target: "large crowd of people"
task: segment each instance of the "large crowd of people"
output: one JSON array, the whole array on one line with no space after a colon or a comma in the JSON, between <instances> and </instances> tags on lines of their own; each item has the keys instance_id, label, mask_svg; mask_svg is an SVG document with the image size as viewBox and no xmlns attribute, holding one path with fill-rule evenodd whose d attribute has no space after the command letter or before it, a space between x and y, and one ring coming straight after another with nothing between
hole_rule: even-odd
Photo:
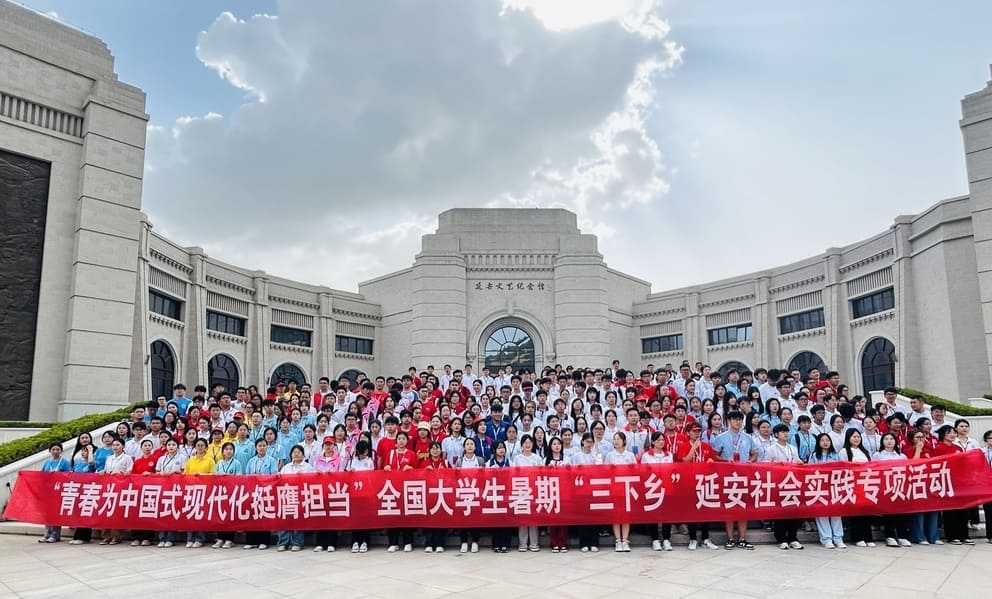
<instances>
[{"instance_id":1,"label":"large crowd of people","mask_svg":"<svg viewBox=\"0 0 992 599\"><path fill-rule=\"evenodd\" d=\"M982 451L992 467L992 431L984 431L982 443L973 438L968 420L946 421L946 409L914 396L908 409L898 403L895 388L885 389L885 401L873 405L864 396L852 394L837 372L782 370L729 371L725 379L702 363L628 370L615 361L609 369L585 369L557 366L538 373L508 367L474 374L472 366L414 369L399 377L319 379L317 387L291 380L267 388L196 386L190 396L183 384L175 384L173 397L159 396L97 440L80 434L70 457L56 443L42 470L71 472L247 475L356 471L724 461L802 463L916 460L963 451ZM803 548L797 537L800 526L816 534L827 549L857 547L974 544L968 534L979 522L978 508L916 514L762 522L782 550ZM450 533L458 535L460 552L477 552L484 534L494 552L541 550L543 529L526 526L496 529L422 530L424 552L444 552ZM609 537L616 552L630 552L630 524L605 522L603 526L551 526L546 532L551 552L562 553L577 546L581 552L597 552L602 538ZM689 550L720 548L710 536L710 524L660 523L633 527L649 536L654 551L672 551L672 527L685 527ZM354 554L369 551L370 531L315 530L313 551L321 552L349 546ZM752 549L747 521L724 522L725 549ZM134 530L129 533L131 546L174 547L177 533ZM387 552L414 550L414 529L387 530ZM304 531L281 531L276 536L277 550L300 551L305 543ZM244 549L267 549L272 543L270 532L246 532ZM102 530L100 544L125 542L126 530ZM199 548L211 543L203 532L185 534L186 548ZM212 548L235 547L235 533L217 533ZM93 530L77 527L70 544L90 543ZM60 542L60 526L49 526L40 542ZM988 522L992 504L982 506Z\"/></svg>"}]
</instances>

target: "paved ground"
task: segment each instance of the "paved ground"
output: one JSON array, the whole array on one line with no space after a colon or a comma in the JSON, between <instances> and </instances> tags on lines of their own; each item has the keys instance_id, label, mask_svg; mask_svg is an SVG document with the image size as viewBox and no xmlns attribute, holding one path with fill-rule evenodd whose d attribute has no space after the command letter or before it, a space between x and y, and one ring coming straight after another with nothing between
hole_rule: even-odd
<instances>
[{"instance_id":1,"label":"paved ground","mask_svg":"<svg viewBox=\"0 0 992 599\"><path fill-rule=\"evenodd\" d=\"M362 556L344 552L329 553L228 550L84 545L39 545L35 536L0 534L0 597L119 597L131 599L182 590L209 599L324 596L340 599L375 597L412 599L456 596L507 599L540 596L544 591L561 598L619 597L623 599L679 597L860 597L979 597L987 587L984 570L992 559L992 546L981 540L975 547L930 547L827 550L818 546L799 551L782 551L771 545L761 545L754 551L688 551L683 547L659 554L637 545L631 553L552 554L546 549L538 553L496 555L484 549L480 553L460 555L452 548L442 555L387 553L381 546Z\"/></svg>"}]
</instances>

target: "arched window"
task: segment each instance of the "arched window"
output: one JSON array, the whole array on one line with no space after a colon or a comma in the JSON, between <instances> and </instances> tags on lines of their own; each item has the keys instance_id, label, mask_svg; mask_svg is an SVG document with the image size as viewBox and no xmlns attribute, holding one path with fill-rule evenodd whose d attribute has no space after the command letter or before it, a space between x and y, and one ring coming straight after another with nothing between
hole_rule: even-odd
<instances>
[{"instance_id":1,"label":"arched window","mask_svg":"<svg viewBox=\"0 0 992 599\"><path fill-rule=\"evenodd\" d=\"M366 375L362 370L351 368L346 370L338 375L339 381L341 377L348 377L349 383L353 389L359 375Z\"/></svg>"},{"instance_id":2,"label":"arched window","mask_svg":"<svg viewBox=\"0 0 992 599\"><path fill-rule=\"evenodd\" d=\"M158 340L151 343L150 354L151 386L152 397L164 396L168 398L172 398L172 389L175 382L175 360L173 352L166 342Z\"/></svg>"},{"instance_id":3,"label":"arched window","mask_svg":"<svg viewBox=\"0 0 992 599\"><path fill-rule=\"evenodd\" d=\"M725 363L718 368L717 372L719 372L724 382L727 382L727 375L731 370L735 369L742 373L745 371L750 371L750 368L742 362L733 360Z\"/></svg>"},{"instance_id":4,"label":"arched window","mask_svg":"<svg viewBox=\"0 0 992 599\"><path fill-rule=\"evenodd\" d=\"M866 346L861 357L862 378L865 392L880 390L895 384L895 347L889 340L880 337L872 339Z\"/></svg>"},{"instance_id":5,"label":"arched window","mask_svg":"<svg viewBox=\"0 0 992 599\"><path fill-rule=\"evenodd\" d=\"M484 366L493 370L510 365L515 372L525 368L533 372L535 368L535 350L534 343L529 334L517 326L505 326L495 330L487 339L484 346Z\"/></svg>"},{"instance_id":6,"label":"arched window","mask_svg":"<svg viewBox=\"0 0 992 599\"><path fill-rule=\"evenodd\" d=\"M788 370L798 369L803 377L807 376L810 370L814 368L819 369L824 379L828 369L819 355L814 352L808 351L803 351L796 355L790 362L788 366Z\"/></svg>"},{"instance_id":7,"label":"arched window","mask_svg":"<svg viewBox=\"0 0 992 599\"><path fill-rule=\"evenodd\" d=\"M295 381L298 387L306 382L306 377L302 370L297 366L291 363L283 363L276 368L273 373L270 381L270 385L274 386L279 382L284 382Z\"/></svg>"},{"instance_id":8,"label":"arched window","mask_svg":"<svg viewBox=\"0 0 992 599\"><path fill-rule=\"evenodd\" d=\"M225 354L218 354L209 360L207 367L208 375L208 383L211 388L216 384L223 385L226 391L232 391L238 387L239 383L239 377L238 368L233 358Z\"/></svg>"}]
</instances>

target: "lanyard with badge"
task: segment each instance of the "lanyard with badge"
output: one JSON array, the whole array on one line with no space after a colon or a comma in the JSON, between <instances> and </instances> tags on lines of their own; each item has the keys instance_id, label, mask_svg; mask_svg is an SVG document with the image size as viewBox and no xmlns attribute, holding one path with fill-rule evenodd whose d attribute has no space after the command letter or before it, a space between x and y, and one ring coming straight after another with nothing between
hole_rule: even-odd
<instances>
[{"instance_id":1,"label":"lanyard with badge","mask_svg":"<svg viewBox=\"0 0 992 599\"><path fill-rule=\"evenodd\" d=\"M732 444L734 451L732 462L738 462L742 460L740 455L739 448L741 442L742 434L738 432L735 439L732 434Z\"/></svg>"}]
</instances>

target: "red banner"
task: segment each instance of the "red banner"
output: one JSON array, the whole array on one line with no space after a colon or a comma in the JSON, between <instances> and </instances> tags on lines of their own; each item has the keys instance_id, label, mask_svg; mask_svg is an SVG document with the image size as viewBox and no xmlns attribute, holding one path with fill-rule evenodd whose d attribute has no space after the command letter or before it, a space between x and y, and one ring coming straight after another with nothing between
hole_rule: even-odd
<instances>
[{"instance_id":1,"label":"red banner","mask_svg":"<svg viewBox=\"0 0 992 599\"><path fill-rule=\"evenodd\" d=\"M768 464L714 463L447 470L384 471L270 476L151 476L21 472L4 516L17 521L97 528L200 531L371 529L394 527L462 528L499 526L721 521L731 519L767 520L820 516L871 515L957 509L992 501L992 471L981 452L970 452L922 461L892 461L855 465L844 463L795 466Z\"/></svg>"}]
</instances>

